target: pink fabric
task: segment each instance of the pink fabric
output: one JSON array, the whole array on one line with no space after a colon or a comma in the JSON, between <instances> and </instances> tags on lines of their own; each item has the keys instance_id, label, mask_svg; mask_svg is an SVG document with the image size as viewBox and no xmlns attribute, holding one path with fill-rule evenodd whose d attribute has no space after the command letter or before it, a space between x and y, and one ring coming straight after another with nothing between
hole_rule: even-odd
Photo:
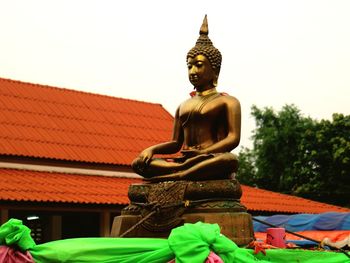
<instances>
[{"instance_id":1,"label":"pink fabric","mask_svg":"<svg viewBox=\"0 0 350 263\"><path fill-rule=\"evenodd\" d=\"M206 261L204 262L207 263L224 263L222 259L217 255L213 252L210 252L210 253Z\"/></svg>"},{"instance_id":2,"label":"pink fabric","mask_svg":"<svg viewBox=\"0 0 350 263\"><path fill-rule=\"evenodd\" d=\"M211 251L208 257L205 262L206 263L224 263L222 259L217 255L215 253ZM175 259L172 260L167 263L176 263Z\"/></svg>"},{"instance_id":3,"label":"pink fabric","mask_svg":"<svg viewBox=\"0 0 350 263\"><path fill-rule=\"evenodd\" d=\"M18 250L5 246L0 246L0 263L35 263L30 253L27 251L24 253Z\"/></svg>"}]
</instances>

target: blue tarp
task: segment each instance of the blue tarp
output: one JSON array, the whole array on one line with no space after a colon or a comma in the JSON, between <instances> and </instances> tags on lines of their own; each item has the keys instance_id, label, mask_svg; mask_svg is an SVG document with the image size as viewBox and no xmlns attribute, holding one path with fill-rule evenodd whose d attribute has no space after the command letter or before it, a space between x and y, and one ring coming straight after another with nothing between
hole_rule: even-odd
<instances>
[{"instance_id":1,"label":"blue tarp","mask_svg":"<svg viewBox=\"0 0 350 263\"><path fill-rule=\"evenodd\" d=\"M350 213L327 212L329 213L313 214L306 214L284 215L262 216L255 216L254 218L258 219L277 226L282 227L290 231L294 232L312 230L328 231L335 230L350 230ZM270 227L264 224L254 221L253 221L254 231L257 232L266 232L266 229Z\"/></svg>"}]
</instances>

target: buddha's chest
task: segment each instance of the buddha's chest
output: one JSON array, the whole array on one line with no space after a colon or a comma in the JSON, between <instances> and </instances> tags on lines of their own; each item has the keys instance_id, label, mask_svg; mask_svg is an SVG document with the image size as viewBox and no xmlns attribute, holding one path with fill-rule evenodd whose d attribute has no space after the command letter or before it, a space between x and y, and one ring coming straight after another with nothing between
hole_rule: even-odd
<instances>
[{"instance_id":1,"label":"buddha's chest","mask_svg":"<svg viewBox=\"0 0 350 263\"><path fill-rule=\"evenodd\" d=\"M205 121L207 127L209 125L216 122L216 120L220 118L223 113L223 109L224 107L222 102L219 97L218 98L206 99L198 98L192 99L181 105L179 113L179 117L183 126L186 126L190 124L198 124Z\"/></svg>"}]
</instances>

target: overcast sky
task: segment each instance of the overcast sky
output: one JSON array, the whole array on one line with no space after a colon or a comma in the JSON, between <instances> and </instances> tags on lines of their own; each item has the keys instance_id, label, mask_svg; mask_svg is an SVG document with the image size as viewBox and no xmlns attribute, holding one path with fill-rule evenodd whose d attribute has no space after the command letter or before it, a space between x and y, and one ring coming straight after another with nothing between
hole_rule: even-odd
<instances>
[{"instance_id":1,"label":"overcast sky","mask_svg":"<svg viewBox=\"0 0 350 263\"><path fill-rule=\"evenodd\" d=\"M283 105L294 103L304 115L319 119L324 118L330 119L333 112L350 114L350 0L295 0L189 1L142 0L138 1L93 0L0 0L0 77L29 82L157 103L161 104L172 114L193 88L187 79L186 54L195 44L204 15L208 14L209 36L223 56L223 60L218 89L239 98L242 106L242 146L251 146L249 139L255 122L250 116L250 108L254 104L260 107L270 106L279 111Z\"/></svg>"}]
</instances>

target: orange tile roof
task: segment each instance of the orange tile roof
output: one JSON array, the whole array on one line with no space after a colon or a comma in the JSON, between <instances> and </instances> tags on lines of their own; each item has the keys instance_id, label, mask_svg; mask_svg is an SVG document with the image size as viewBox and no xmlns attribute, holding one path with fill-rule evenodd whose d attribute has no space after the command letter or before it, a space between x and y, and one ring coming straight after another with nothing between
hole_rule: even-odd
<instances>
[{"instance_id":1,"label":"orange tile roof","mask_svg":"<svg viewBox=\"0 0 350 263\"><path fill-rule=\"evenodd\" d=\"M159 104L155 104L59 88L16 81L0 78L0 155L10 155L73 161L125 165L129 165L139 152L147 147L170 139L172 129L173 117Z\"/></svg>"},{"instance_id":2,"label":"orange tile roof","mask_svg":"<svg viewBox=\"0 0 350 263\"><path fill-rule=\"evenodd\" d=\"M140 179L126 178L119 178L104 176L83 175L32 171L9 169L0 169L0 200L7 201L21 201L44 202L74 203L85 204L128 204L129 200L127 195L129 184L140 182Z\"/></svg>"},{"instance_id":3,"label":"orange tile roof","mask_svg":"<svg viewBox=\"0 0 350 263\"><path fill-rule=\"evenodd\" d=\"M264 211L278 213L311 213L336 212L350 212L350 209L342 207L331 205L324 203L318 202L303 198L279 193L243 185L242 184L242 189L243 193L241 201L249 210L254 211Z\"/></svg>"},{"instance_id":4,"label":"orange tile roof","mask_svg":"<svg viewBox=\"0 0 350 263\"><path fill-rule=\"evenodd\" d=\"M0 200L7 201L57 202L64 203L97 204L120 204L125 205L129 203L127 194L129 185L133 183L140 183L141 179L122 178L102 176L83 175L28 171L24 170L6 169L0 169ZM293 196L286 195L242 185L243 195L241 201L250 211L265 211L279 213L318 213L334 211L335 212L350 212L350 209L335 206L309 200Z\"/></svg>"}]
</instances>

